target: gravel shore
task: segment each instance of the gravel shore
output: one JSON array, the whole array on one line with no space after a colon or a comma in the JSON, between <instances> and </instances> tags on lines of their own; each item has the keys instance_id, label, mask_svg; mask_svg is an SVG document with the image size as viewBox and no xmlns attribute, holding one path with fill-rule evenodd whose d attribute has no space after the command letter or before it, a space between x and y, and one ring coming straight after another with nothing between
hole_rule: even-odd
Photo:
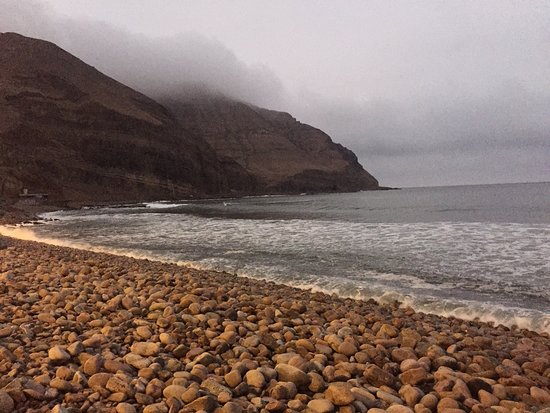
<instances>
[{"instance_id":1,"label":"gravel shore","mask_svg":"<svg viewBox=\"0 0 550 413\"><path fill-rule=\"evenodd\" d=\"M237 413L246 412L377 413L550 412L550 338L533 332L418 313L411 310L304 291L263 281L250 280L223 273L197 271L174 265L13 240L0 238L0 413L27 412L93 412L142 413L203 412Z\"/></svg>"}]
</instances>

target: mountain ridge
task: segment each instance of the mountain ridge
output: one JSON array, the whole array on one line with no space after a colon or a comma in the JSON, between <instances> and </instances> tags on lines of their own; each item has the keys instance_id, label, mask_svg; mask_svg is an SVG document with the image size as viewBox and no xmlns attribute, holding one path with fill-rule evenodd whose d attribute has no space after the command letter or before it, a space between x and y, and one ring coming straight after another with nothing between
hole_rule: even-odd
<instances>
[{"instance_id":1,"label":"mountain ridge","mask_svg":"<svg viewBox=\"0 0 550 413\"><path fill-rule=\"evenodd\" d=\"M378 189L378 182L362 168L353 152L334 142L323 131L298 122L288 113L272 111L226 98L190 103L184 99L166 98L160 103L111 78L50 42L27 37L14 33L0 33L0 196L16 197L23 188L49 193L55 200L92 201L113 201L179 198L191 196L308 192L351 191L363 189ZM224 145L234 147L234 152L222 150ZM232 132L228 139L221 125ZM239 141L242 145L240 158L236 146Z\"/></svg>"}]
</instances>

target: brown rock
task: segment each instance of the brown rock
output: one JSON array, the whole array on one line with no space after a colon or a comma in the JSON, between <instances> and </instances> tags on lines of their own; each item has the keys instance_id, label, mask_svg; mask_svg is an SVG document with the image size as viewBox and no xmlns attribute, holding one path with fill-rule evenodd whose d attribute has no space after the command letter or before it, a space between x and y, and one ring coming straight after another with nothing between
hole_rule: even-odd
<instances>
[{"instance_id":1,"label":"brown rock","mask_svg":"<svg viewBox=\"0 0 550 413\"><path fill-rule=\"evenodd\" d=\"M350 384L338 382L339 383L331 383L327 388L324 393L326 399L330 401L337 406L343 406L351 404L355 399L354 393L351 391L352 387Z\"/></svg>"},{"instance_id":2,"label":"brown rock","mask_svg":"<svg viewBox=\"0 0 550 413\"><path fill-rule=\"evenodd\" d=\"M143 413L168 413L169 410L167 406L164 402L159 402L161 403L150 404L143 409Z\"/></svg>"},{"instance_id":3,"label":"brown rock","mask_svg":"<svg viewBox=\"0 0 550 413\"><path fill-rule=\"evenodd\" d=\"M437 406L439 399L436 395L432 393L427 394L421 398L420 403L427 407L428 408L433 411Z\"/></svg>"},{"instance_id":4,"label":"brown rock","mask_svg":"<svg viewBox=\"0 0 550 413\"><path fill-rule=\"evenodd\" d=\"M388 324L383 324L380 328L376 335L377 337L382 338L394 338L398 336L399 332L396 327L393 326Z\"/></svg>"},{"instance_id":5,"label":"brown rock","mask_svg":"<svg viewBox=\"0 0 550 413\"><path fill-rule=\"evenodd\" d=\"M418 358L417 357L413 349L409 347L399 347L401 348L396 348L392 351L391 355L394 362L400 363L404 361L404 360L411 359L415 360Z\"/></svg>"},{"instance_id":6,"label":"brown rock","mask_svg":"<svg viewBox=\"0 0 550 413\"><path fill-rule=\"evenodd\" d=\"M550 404L550 392L547 391L543 389L533 386L530 389L530 395L537 401L542 404Z\"/></svg>"},{"instance_id":7,"label":"brown rock","mask_svg":"<svg viewBox=\"0 0 550 413\"><path fill-rule=\"evenodd\" d=\"M13 413L15 405L15 404L12 398L10 397L6 391L0 390L0 413Z\"/></svg>"},{"instance_id":8,"label":"brown rock","mask_svg":"<svg viewBox=\"0 0 550 413\"><path fill-rule=\"evenodd\" d=\"M478 393L480 403L484 406L487 407L496 406L499 404L500 400L492 394L484 390L480 390Z\"/></svg>"},{"instance_id":9,"label":"brown rock","mask_svg":"<svg viewBox=\"0 0 550 413\"><path fill-rule=\"evenodd\" d=\"M365 406L369 406L373 404L373 403L376 399L376 397L366 389L361 387L353 387L351 390L355 398L355 400L359 401L365 405Z\"/></svg>"},{"instance_id":10,"label":"brown rock","mask_svg":"<svg viewBox=\"0 0 550 413\"><path fill-rule=\"evenodd\" d=\"M59 364L65 363L71 359L71 356L65 349L60 346L53 346L48 352L48 357L52 363Z\"/></svg>"},{"instance_id":11,"label":"brown rock","mask_svg":"<svg viewBox=\"0 0 550 413\"><path fill-rule=\"evenodd\" d=\"M151 396L156 399L160 398L162 395L165 388L165 386L164 382L156 378L153 378L147 385L145 391L146 394Z\"/></svg>"},{"instance_id":12,"label":"brown rock","mask_svg":"<svg viewBox=\"0 0 550 413\"><path fill-rule=\"evenodd\" d=\"M133 396L133 390L130 384L130 380L127 376L121 375L116 375L111 377L106 384L106 388L113 393L122 393L128 396Z\"/></svg>"},{"instance_id":13,"label":"brown rock","mask_svg":"<svg viewBox=\"0 0 550 413\"><path fill-rule=\"evenodd\" d=\"M371 384L378 387L384 385L391 387L395 385L396 380L394 376L376 365L372 364L368 365L363 374L367 381Z\"/></svg>"},{"instance_id":14,"label":"brown rock","mask_svg":"<svg viewBox=\"0 0 550 413\"><path fill-rule=\"evenodd\" d=\"M283 402L279 400L271 400L273 401L269 401L266 405L265 408L268 412L281 413L286 410L286 404Z\"/></svg>"},{"instance_id":15,"label":"brown rock","mask_svg":"<svg viewBox=\"0 0 550 413\"><path fill-rule=\"evenodd\" d=\"M55 378L50 381L49 386L58 390L65 392L69 392L73 391L74 386L69 382L58 378Z\"/></svg>"},{"instance_id":16,"label":"brown rock","mask_svg":"<svg viewBox=\"0 0 550 413\"><path fill-rule=\"evenodd\" d=\"M400 405L392 405L386 409L386 412L389 413L415 413L414 410L409 407L404 406Z\"/></svg>"},{"instance_id":17,"label":"brown rock","mask_svg":"<svg viewBox=\"0 0 550 413\"><path fill-rule=\"evenodd\" d=\"M131 352L140 356L146 356L144 357L153 356L157 356L160 351L160 344L151 342L135 342L131 347Z\"/></svg>"},{"instance_id":18,"label":"brown rock","mask_svg":"<svg viewBox=\"0 0 550 413\"><path fill-rule=\"evenodd\" d=\"M173 397L180 400L182 399L182 395L187 391L187 388L183 386L179 385L169 385L164 388L163 393L164 397L168 399L168 398Z\"/></svg>"},{"instance_id":19,"label":"brown rock","mask_svg":"<svg viewBox=\"0 0 550 413\"><path fill-rule=\"evenodd\" d=\"M399 389L399 394L408 406L413 407L420 402L423 396L424 398L424 393L419 389L408 384L406 384Z\"/></svg>"},{"instance_id":20,"label":"brown rock","mask_svg":"<svg viewBox=\"0 0 550 413\"><path fill-rule=\"evenodd\" d=\"M207 367L212 364L217 362L217 358L213 355L207 352L203 352L205 353L200 354L195 360L196 363Z\"/></svg>"},{"instance_id":21,"label":"brown rock","mask_svg":"<svg viewBox=\"0 0 550 413\"><path fill-rule=\"evenodd\" d=\"M417 368L409 369L399 375L400 381L404 384L416 385L425 382L428 378L428 374L424 368L420 367Z\"/></svg>"},{"instance_id":22,"label":"brown rock","mask_svg":"<svg viewBox=\"0 0 550 413\"><path fill-rule=\"evenodd\" d=\"M343 341L338 347L338 353L343 354L349 357L354 355L358 351L356 346L352 343L348 341Z\"/></svg>"},{"instance_id":23,"label":"brown rock","mask_svg":"<svg viewBox=\"0 0 550 413\"><path fill-rule=\"evenodd\" d=\"M245 375L245 380L248 385L257 389L261 389L265 386L266 382L265 378L261 371L256 369L257 370L252 370L248 371Z\"/></svg>"},{"instance_id":24,"label":"brown rock","mask_svg":"<svg viewBox=\"0 0 550 413\"><path fill-rule=\"evenodd\" d=\"M201 384L201 388L205 389L206 390L212 394L216 396L218 396L222 393L227 393L231 394L232 392L229 388L221 384L215 380L211 378L204 380Z\"/></svg>"},{"instance_id":25,"label":"brown rock","mask_svg":"<svg viewBox=\"0 0 550 413\"><path fill-rule=\"evenodd\" d=\"M292 399L296 396L297 392L297 388L295 384L291 382L278 382L275 386L271 388L270 393L269 393L271 397L277 400L287 400Z\"/></svg>"},{"instance_id":26,"label":"brown rock","mask_svg":"<svg viewBox=\"0 0 550 413\"><path fill-rule=\"evenodd\" d=\"M392 404L396 404L401 405L404 403L403 402L400 398L389 392L384 391L382 390L378 390L376 394L377 397L391 405Z\"/></svg>"},{"instance_id":27,"label":"brown rock","mask_svg":"<svg viewBox=\"0 0 550 413\"><path fill-rule=\"evenodd\" d=\"M242 377L240 373L237 369L233 369L223 377L225 381L229 387L234 388L238 386L242 381Z\"/></svg>"},{"instance_id":28,"label":"brown rock","mask_svg":"<svg viewBox=\"0 0 550 413\"><path fill-rule=\"evenodd\" d=\"M285 381L294 383L298 388L303 387L307 387L310 383L311 380L309 376L301 370L295 367L291 366L287 364L277 364L275 368L278 375L279 381Z\"/></svg>"},{"instance_id":29,"label":"brown rock","mask_svg":"<svg viewBox=\"0 0 550 413\"><path fill-rule=\"evenodd\" d=\"M243 409L242 408L238 403L230 401L230 402L225 403L225 404L221 409L221 413L242 413Z\"/></svg>"},{"instance_id":30,"label":"brown rock","mask_svg":"<svg viewBox=\"0 0 550 413\"><path fill-rule=\"evenodd\" d=\"M141 338L147 340L150 338L151 338L152 334L151 329L147 326L138 326L136 329L136 334Z\"/></svg>"},{"instance_id":31,"label":"brown rock","mask_svg":"<svg viewBox=\"0 0 550 413\"><path fill-rule=\"evenodd\" d=\"M305 339L298 339L295 344L296 344L297 347L301 347L305 348L308 352L315 352L315 347L313 343L309 340Z\"/></svg>"},{"instance_id":32,"label":"brown rock","mask_svg":"<svg viewBox=\"0 0 550 413\"><path fill-rule=\"evenodd\" d=\"M93 375L97 373L101 372L102 369L104 364L104 360L102 356L101 355L97 355L91 357L87 359L83 366L83 371L88 375Z\"/></svg>"},{"instance_id":33,"label":"brown rock","mask_svg":"<svg viewBox=\"0 0 550 413\"><path fill-rule=\"evenodd\" d=\"M437 405L437 412L440 413L447 410L448 409L459 409L460 407L457 401L451 398L447 397L445 397L440 400Z\"/></svg>"},{"instance_id":34,"label":"brown rock","mask_svg":"<svg viewBox=\"0 0 550 413\"><path fill-rule=\"evenodd\" d=\"M329 413L333 412L335 408L333 403L329 400L325 399L316 399L310 401L307 406L312 412L319 413Z\"/></svg>"},{"instance_id":35,"label":"brown rock","mask_svg":"<svg viewBox=\"0 0 550 413\"><path fill-rule=\"evenodd\" d=\"M88 382L88 386L92 389L96 391L103 390L101 389L106 389L106 385L107 383L113 375L109 373L97 373L95 374L89 378Z\"/></svg>"},{"instance_id":36,"label":"brown rock","mask_svg":"<svg viewBox=\"0 0 550 413\"><path fill-rule=\"evenodd\" d=\"M206 396L200 397L195 400L187 405L186 408L190 409L194 411L202 411L211 412L217 407L217 403L216 399L211 396Z\"/></svg>"},{"instance_id":37,"label":"brown rock","mask_svg":"<svg viewBox=\"0 0 550 413\"><path fill-rule=\"evenodd\" d=\"M119 413L137 413L137 411L134 406L128 403L119 403L116 407L116 412Z\"/></svg>"}]
</instances>

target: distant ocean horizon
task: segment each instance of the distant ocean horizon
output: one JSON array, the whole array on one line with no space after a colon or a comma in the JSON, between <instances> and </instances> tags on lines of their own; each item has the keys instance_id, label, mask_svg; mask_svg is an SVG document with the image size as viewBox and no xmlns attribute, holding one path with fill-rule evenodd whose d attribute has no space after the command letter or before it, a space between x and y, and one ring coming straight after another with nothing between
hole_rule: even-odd
<instances>
[{"instance_id":1,"label":"distant ocean horizon","mask_svg":"<svg viewBox=\"0 0 550 413\"><path fill-rule=\"evenodd\" d=\"M251 197L228 199L165 201L115 208L96 208L48 213L43 217L56 219L43 225L0 229L4 234L62 245L177 263L200 269L225 271L240 276L269 280L293 286L366 300L372 298L382 302L398 301L419 311L467 319L476 319L550 333L550 182L538 182L402 188L394 191L367 191L358 193Z\"/></svg>"},{"instance_id":2,"label":"distant ocean horizon","mask_svg":"<svg viewBox=\"0 0 550 413\"><path fill-rule=\"evenodd\" d=\"M420 186L416 185L410 186L389 186L390 188L397 189L411 189L434 188L447 188L458 187L481 186L504 185L511 185L534 184L549 184L550 180L543 180L541 181L529 181L507 182L481 183L463 183L444 185L426 185Z\"/></svg>"}]
</instances>

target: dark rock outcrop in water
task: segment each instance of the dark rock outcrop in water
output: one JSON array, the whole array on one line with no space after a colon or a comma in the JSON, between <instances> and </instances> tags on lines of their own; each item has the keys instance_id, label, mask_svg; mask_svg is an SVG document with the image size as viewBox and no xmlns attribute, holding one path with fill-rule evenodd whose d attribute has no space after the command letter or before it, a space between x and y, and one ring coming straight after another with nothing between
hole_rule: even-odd
<instances>
[{"instance_id":1,"label":"dark rock outcrop in water","mask_svg":"<svg viewBox=\"0 0 550 413\"><path fill-rule=\"evenodd\" d=\"M173 100L167 101L177 117L160 104L112 79L51 43L11 33L0 34L0 197L17 196L22 188L49 193L52 200L106 201L173 198L209 194L326 191L349 191L378 188L377 181L362 168L352 152L335 143L323 132L298 122L289 115L223 99L184 103Z\"/></svg>"},{"instance_id":2,"label":"dark rock outcrop in water","mask_svg":"<svg viewBox=\"0 0 550 413\"><path fill-rule=\"evenodd\" d=\"M187 100L170 98L163 99L163 103L172 110L190 134L203 137L214 149L221 162L234 161L257 180L260 190L272 192L308 192L353 191L378 188L378 181L362 168L353 152L339 144L334 143L326 133L309 125L301 123L287 113L268 110L244 103L220 97L210 97L203 96Z\"/></svg>"}]
</instances>

